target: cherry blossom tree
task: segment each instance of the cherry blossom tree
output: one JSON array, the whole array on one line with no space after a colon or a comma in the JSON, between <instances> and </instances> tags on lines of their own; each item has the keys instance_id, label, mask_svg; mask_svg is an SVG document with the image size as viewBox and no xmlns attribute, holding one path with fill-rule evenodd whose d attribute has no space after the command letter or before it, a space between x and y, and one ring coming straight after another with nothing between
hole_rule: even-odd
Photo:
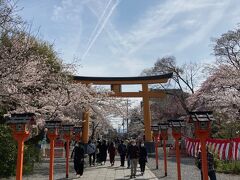
<instances>
[{"instance_id":1,"label":"cherry blossom tree","mask_svg":"<svg viewBox=\"0 0 240 180\"><path fill-rule=\"evenodd\" d=\"M202 66L200 64L189 62L191 63L186 63L182 65L177 65L176 60L174 56L167 56L157 60L153 67L149 69L145 69L142 73L142 75L156 75L168 73L173 73L173 78L166 84L162 84L155 86L152 87L155 89L162 89L166 90L170 88L171 89L176 88L174 89L179 89L183 92L181 93L175 93L175 91L167 92L168 91L165 92L169 95L175 96L181 104L182 108L187 112L185 114L191 110L187 107L186 99L189 95L194 94L197 87L197 85L201 79Z\"/></svg>"},{"instance_id":2,"label":"cherry blossom tree","mask_svg":"<svg viewBox=\"0 0 240 180\"><path fill-rule=\"evenodd\" d=\"M54 50L54 46L34 36L26 25L17 14L17 4L13 1L0 0L0 109L6 113L19 112L32 112L36 114L38 125L43 127L45 120L53 120L59 118L65 121L77 123L82 121L82 112L87 111L96 116L99 123L103 129L112 128L108 120L109 114L120 115L123 113L123 104L121 99L117 99L109 96L112 92L108 92L93 86L87 86L83 84L77 84L72 81L72 77L75 71L72 64L65 64Z\"/></svg>"},{"instance_id":3,"label":"cherry blossom tree","mask_svg":"<svg viewBox=\"0 0 240 180\"><path fill-rule=\"evenodd\" d=\"M0 0L0 34L14 31L15 29L22 25L24 21L22 19L17 13L19 10L18 6L17 5L17 1L13 0Z\"/></svg>"},{"instance_id":4,"label":"cherry blossom tree","mask_svg":"<svg viewBox=\"0 0 240 180\"><path fill-rule=\"evenodd\" d=\"M152 117L153 124L156 124L160 122L166 121L170 119L178 118L185 114L186 113L182 106L181 102L178 100L180 99L175 96L171 95L168 94L173 94L182 93L182 91L180 90L175 89L171 90L170 89L166 91L166 95L167 94L164 98L158 99L152 99L151 106L150 106Z\"/></svg>"},{"instance_id":5,"label":"cherry blossom tree","mask_svg":"<svg viewBox=\"0 0 240 180\"><path fill-rule=\"evenodd\" d=\"M144 125L143 118L143 114L140 106L136 106L136 107L131 108L129 112L129 120L130 120L128 128L129 136L132 137L136 137L140 135L143 135L144 131Z\"/></svg>"},{"instance_id":6,"label":"cherry blossom tree","mask_svg":"<svg viewBox=\"0 0 240 180\"><path fill-rule=\"evenodd\" d=\"M236 136L237 129L239 129L240 113L240 45L240 29L235 29L237 30L230 31L224 34L219 38L214 40L215 43L214 48L214 54L216 57L216 64L218 65L208 68L208 70L210 75L197 92L188 99L189 105L190 106L195 109L209 109L214 110L215 114L217 118L220 122L220 129L227 131L230 131L225 133L231 134L230 138L231 137Z\"/></svg>"}]
</instances>

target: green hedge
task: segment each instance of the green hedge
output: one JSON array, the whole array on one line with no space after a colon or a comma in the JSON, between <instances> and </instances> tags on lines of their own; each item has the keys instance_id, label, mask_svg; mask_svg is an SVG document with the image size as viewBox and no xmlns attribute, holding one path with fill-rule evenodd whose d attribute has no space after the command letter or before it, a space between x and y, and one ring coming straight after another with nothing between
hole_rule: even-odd
<instances>
[{"instance_id":1,"label":"green hedge","mask_svg":"<svg viewBox=\"0 0 240 180\"><path fill-rule=\"evenodd\" d=\"M7 177L15 174L16 161L17 155L17 145L16 141L14 141L11 134L11 130L8 126L0 124L0 158L1 156L0 165L0 177Z\"/></svg>"},{"instance_id":2,"label":"green hedge","mask_svg":"<svg viewBox=\"0 0 240 180\"><path fill-rule=\"evenodd\" d=\"M240 161L222 161L216 158L215 161L215 168L217 172L229 174L240 174Z\"/></svg>"},{"instance_id":3,"label":"green hedge","mask_svg":"<svg viewBox=\"0 0 240 180\"><path fill-rule=\"evenodd\" d=\"M220 173L231 174L240 174L240 161L224 161L217 158L217 154L214 154L214 167L216 171L216 172ZM198 161L196 157L195 162L196 167L198 165Z\"/></svg>"}]
</instances>

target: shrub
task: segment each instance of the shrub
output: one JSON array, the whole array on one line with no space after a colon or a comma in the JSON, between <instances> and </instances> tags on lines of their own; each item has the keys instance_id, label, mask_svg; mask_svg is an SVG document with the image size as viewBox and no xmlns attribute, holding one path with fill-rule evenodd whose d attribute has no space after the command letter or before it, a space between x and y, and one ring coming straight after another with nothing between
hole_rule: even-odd
<instances>
[{"instance_id":1,"label":"shrub","mask_svg":"<svg viewBox=\"0 0 240 180\"><path fill-rule=\"evenodd\" d=\"M224 161L217 158L217 155L215 155L214 160L215 161L214 164L216 171L221 173L232 174L240 174L240 161Z\"/></svg>"},{"instance_id":2,"label":"shrub","mask_svg":"<svg viewBox=\"0 0 240 180\"><path fill-rule=\"evenodd\" d=\"M218 159L217 154L214 154L214 167L216 171L216 172L228 174L240 174L240 161L225 161ZM198 168L198 161L196 157L195 162L195 164Z\"/></svg>"},{"instance_id":3,"label":"shrub","mask_svg":"<svg viewBox=\"0 0 240 180\"><path fill-rule=\"evenodd\" d=\"M226 173L236 174L240 174L240 161L222 161L217 159L216 161L217 163L216 170L217 172Z\"/></svg>"},{"instance_id":4,"label":"shrub","mask_svg":"<svg viewBox=\"0 0 240 180\"><path fill-rule=\"evenodd\" d=\"M0 158L1 156L0 165L0 177L7 177L15 174L16 161L17 155L17 145L16 141L12 138L11 130L8 126L0 124Z\"/></svg>"},{"instance_id":5,"label":"shrub","mask_svg":"<svg viewBox=\"0 0 240 180\"><path fill-rule=\"evenodd\" d=\"M29 174L33 172L34 164L36 162L40 162L41 160L41 156L40 149L34 144L26 144L24 149L25 151L24 156L24 160L23 173L25 174Z\"/></svg>"},{"instance_id":6,"label":"shrub","mask_svg":"<svg viewBox=\"0 0 240 180\"><path fill-rule=\"evenodd\" d=\"M0 178L3 177L7 177L15 175L17 158L17 143L12 137L11 130L8 126L1 124L0 125L0 158L1 156L0 165ZM40 154L40 149L33 143L25 143L24 150L23 174L29 174L33 172L34 164L36 162L40 162L41 158Z\"/></svg>"}]
</instances>

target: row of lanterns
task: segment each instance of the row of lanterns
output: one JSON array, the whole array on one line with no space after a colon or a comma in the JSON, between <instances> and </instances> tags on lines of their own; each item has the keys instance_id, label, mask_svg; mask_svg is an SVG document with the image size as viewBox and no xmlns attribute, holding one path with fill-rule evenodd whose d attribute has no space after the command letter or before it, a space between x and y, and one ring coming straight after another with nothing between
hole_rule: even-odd
<instances>
[{"instance_id":1,"label":"row of lanterns","mask_svg":"<svg viewBox=\"0 0 240 180\"><path fill-rule=\"evenodd\" d=\"M75 135L75 139L77 142L80 141L82 128L81 126L75 126L72 124L62 124L62 120L55 120L51 121L46 121L47 135L50 141L50 160L49 175L49 179L51 180L55 179L53 178L54 156L54 144L56 139L59 134L60 129L61 130L63 134L63 138L65 139L67 147L66 148L66 178L68 178L69 170L69 145L74 133ZM13 132L13 136L14 138L18 143L17 169L16 170L16 180L22 180L23 159L24 149L24 143L27 139L29 136L29 125L30 127L32 121L34 121L35 115L36 114L30 113L22 113L20 114L12 114L10 115L12 116L7 118L7 123L11 128Z\"/></svg>"},{"instance_id":2,"label":"row of lanterns","mask_svg":"<svg viewBox=\"0 0 240 180\"><path fill-rule=\"evenodd\" d=\"M32 113L24 113L20 114L11 114L11 116L7 122L11 127L13 131L13 135L14 139L18 142L18 154L16 176L16 180L22 180L23 158L24 142L29 136L28 126L33 119L35 115ZM58 135L60 127L62 127L63 134L67 144L66 151L66 177L68 178L69 167L68 163L69 159L69 143L72 137L72 133L74 132L76 141L80 140L81 126L74 127L73 124L61 124L61 120L56 120L54 121L46 121L46 127L48 130L48 137L50 140L50 158L49 179L53 180L53 174L54 152L54 142ZM210 123L213 119L212 111L198 111L196 112L189 112L189 122L194 123L195 129L195 133L196 137L200 139L201 144L201 148L203 180L207 180L208 178L207 160L206 143L206 139L208 138L210 130ZM184 125L182 120L169 120L168 123L161 123L156 126L152 126L152 130L155 134L159 134L159 131L161 131L160 135L164 141L163 150L164 148L164 164L165 176L167 176L166 144L168 127L172 127L172 134L175 140L176 158L177 164L178 180L181 180L180 157L179 144L179 140L181 137L181 129ZM158 169L158 156L157 145L156 148L156 163Z\"/></svg>"},{"instance_id":3,"label":"row of lanterns","mask_svg":"<svg viewBox=\"0 0 240 180\"><path fill-rule=\"evenodd\" d=\"M179 140L181 139L181 130L185 125L182 119L172 119L171 120L167 120L169 121L165 123L160 123L157 125L152 126L152 130L154 134L155 137L156 167L158 170L158 152L157 148L158 146L158 142L159 134L163 140L164 160L164 168L165 176L167 176L167 167L166 142L168 134L168 127L172 128L172 135L175 140L176 160L177 164L177 168L178 180L181 180L180 156L179 144ZM211 121L215 120L214 119L213 116L212 111L195 111L189 113L189 123L193 123L195 128L194 127L195 131L196 138L200 138L201 148L202 170L203 176L203 180L208 180L208 169L207 160L206 141L208 137L209 137L211 125Z\"/></svg>"}]
</instances>

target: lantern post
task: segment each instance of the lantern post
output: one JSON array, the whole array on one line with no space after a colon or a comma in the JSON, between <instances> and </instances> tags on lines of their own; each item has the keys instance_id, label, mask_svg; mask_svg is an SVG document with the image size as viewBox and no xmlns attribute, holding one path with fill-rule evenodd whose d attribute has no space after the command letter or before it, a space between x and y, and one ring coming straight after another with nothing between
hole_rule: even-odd
<instances>
[{"instance_id":1,"label":"lantern post","mask_svg":"<svg viewBox=\"0 0 240 180\"><path fill-rule=\"evenodd\" d=\"M211 121L213 121L214 120L212 111L192 111L194 112L189 112L190 117L189 121L190 123L194 123L196 137L200 139L201 147L201 160L203 180L208 180L208 169L207 156L206 145L206 141L209 136L211 128Z\"/></svg>"},{"instance_id":2,"label":"lantern post","mask_svg":"<svg viewBox=\"0 0 240 180\"><path fill-rule=\"evenodd\" d=\"M159 126L158 125L155 125L151 126L151 131L153 132L155 143L155 155L156 165L156 169L158 169L158 158L159 160L158 152L158 148L159 134Z\"/></svg>"},{"instance_id":3,"label":"lantern post","mask_svg":"<svg viewBox=\"0 0 240 180\"><path fill-rule=\"evenodd\" d=\"M164 143L163 143L164 159L164 168L165 176L167 176L167 162L166 147L166 141L168 137L168 128L169 124L167 123L160 123L158 124L160 129L160 134L162 138Z\"/></svg>"},{"instance_id":4,"label":"lantern post","mask_svg":"<svg viewBox=\"0 0 240 180\"><path fill-rule=\"evenodd\" d=\"M181 175L180 158L179 141L181 138L181 127L185 126L183 124L183 120L175 119L171 119L173 120L168 120L169 124L169 125L172 129L172 134L175 140L176 157L177 166L178 180L181 180Z\"/></svg>"},{"instance_id":5,"label":"lantern post","mask_svg":"<svg viewBox=\"0 0 240 180\"><path fill-rule=\"evenodd\" d=\"M47 135L50 141L50 156L49 173L49 180L53 180L54 178L54 147L55 139L57 138L59 129L61 122L61 120L49 120L47 121L46 122L46 127L48 130Z\"/></svg>"},{"instance_id":6,"label":"lantern post","mask_svg":"<svg viewBox=\"0 0 240 180\"><path fill-rule=\"evenodd\" d=\"M18 113L14 114L11 114L11 116L9 120L7 120L7 124L9 124L13 132L13 136L16 141L17 141L18 145L17 161L16 176L16 180L22 180L23 161L24 151L24 142L29 136L28 125L29 125L31 120L34 120L34 114L32 113Z\"/></svg>"},{"instance_id":7,"label":"lantern post","mask_svg":"<svg viewBox=\"0 0 240 180\"><path fill-rule=\"evenodd\" d=\"M66 142L66 154L65 152L66 156L66 178L70 177L69 176L69 153L70 145L69 145L71 140L73 131L73 126L75 125L71 124L64 124L63 126L62 124L63 136Z\"/></svg>"}]
</instances>

